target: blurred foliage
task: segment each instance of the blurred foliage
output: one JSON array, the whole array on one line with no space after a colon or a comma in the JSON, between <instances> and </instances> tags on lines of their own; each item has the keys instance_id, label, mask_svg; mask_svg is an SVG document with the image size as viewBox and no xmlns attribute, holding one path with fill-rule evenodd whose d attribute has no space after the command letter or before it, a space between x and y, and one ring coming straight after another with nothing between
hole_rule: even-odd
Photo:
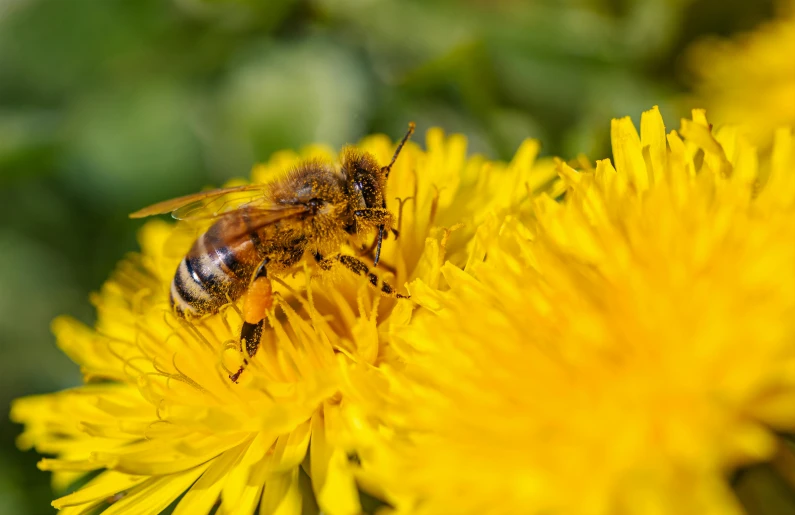
<instances>
[{"instance_id":1,"label":"blurred foliage","mask_svg":"<svg viewBox=\"0 0 795 515\"><path fill-rule=\"evenodd\" d=\"M728 35L751 28L773 15L772 2L731 0L413 0L215 0L0 0L0 247L0 400L6 406L12 397L66 387L79 382L79 372L53 345L48 322L60 312L92 320L88 292L97 289L120 257L135 249L135 224L125 214L146 204L246 175L252 164L276 150L320 142L339 146L376 131L397 137L412 118L422 131L433 125L468 135L471 150L507 159L525 136L540 138L545 154L608 156L609 119L660 105L667 119L676 119L676 100L686 89L680 56L689 44L707 34ZM35 470L36 456L12 447L18 428L5 421L0 426L0 513L52 513L47 476Z\"/></svg>"}]
</instances>

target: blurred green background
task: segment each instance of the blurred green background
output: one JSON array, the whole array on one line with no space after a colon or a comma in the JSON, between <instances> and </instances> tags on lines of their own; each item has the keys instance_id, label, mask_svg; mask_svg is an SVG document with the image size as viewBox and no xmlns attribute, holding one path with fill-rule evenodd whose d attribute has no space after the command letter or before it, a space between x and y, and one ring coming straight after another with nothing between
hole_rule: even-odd
<instances>
[{"instance_id":1,"label":"blurred green background","mask_svg":"<svg viewBox=\"0 0 795 515\"><path fill-rule=\"evenodd\" d=\"M658 103L672 126L684 107L680 101L690 86L681 55L690 43L710 34L728 36L751 28L774 15L773 1L711 0L574 0L563 1L459 0L272 0L252 1L150 0L0 0L0 402L5 412L12 397L64 388L79 383L78 369L57 350L49 331L50 319L63 312L90 322L93 316L87 293L98 288L124 253L135 250L138 221L127 220L126 214L147 204L247 174L252 164L276 150L320 141L338 146L377 131L399 137L410 119L417 122L421 133L431 125L468 135L471 150L506 160L525 136L540 138L546 155L603 157L609 155L609 118L633 115ZM37 455L18 451L13 442L20 429L3 417L0 423L0 515L52 513L48 474L36 470ZM754 513L795 513L795 499L764 468L738 476L738 490ZM762 491L752 481L761 476Z\"/></svg>"}]
</instances>

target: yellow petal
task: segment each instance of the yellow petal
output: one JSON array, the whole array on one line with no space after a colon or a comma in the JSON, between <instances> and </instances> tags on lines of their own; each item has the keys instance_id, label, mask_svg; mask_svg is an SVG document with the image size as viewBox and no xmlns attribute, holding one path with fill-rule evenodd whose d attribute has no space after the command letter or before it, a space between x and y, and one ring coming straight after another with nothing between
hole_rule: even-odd
<instances>
[{"instance_id":1,"label":"yellow petal","mask_svg":"<svg viewBox=\"0 0 795 515\"><path fill-rule=\"evenodd\" d=\"M415 302L424 308L433 311L437 311L441 309L444 297L443 293L432 288L420 279L418 279L409 284L409 290L411 293L411 300Z\"/></svg>"},{"instance_id":2,"label":"yellow petal","mask_svg":"<svg viewBox=\"0 0 795 515\"><path fill-rule=\"evenodd\" d=\"M681 119L681 125L680 132L682 136L705 151L704 161L715 171L719 172L724 176L728 176L731 169L731 165L728 160L724 149L712 135L708 125L685 119Z\"/></svg>"},{"instance_id":3,"label":"yellow petal","mask_svg":"<svg viewBox=\"0 0 795 515\"><path fill-rule=\"evenodd\" d=\"M94 505L87 506L83 505L79 506L67 507L63 509L58 511L58 515L93 515L97 512Z\"/></svg>"},{"instance_id":4,"label":"yellow petal","mask_svg":"<svg viewBox=\"0 0 795 515\"><path fill-rule=\"evenodd\" d=\"M260 515L300 515L302 512L302 494L299 484L299 475L300 469L295 466L293 469L283 474L276 475L268 479L263 492L259 511Z\"/></svg>"},{"instance_id":5,"label":"yellow petal","mask_svg":"<svg viewBox=\"0 0 795 515\"><path fill-rule=\"evenodd\" d=\"M193 435L186 438L176 445L167 440L151 440L138 442L122 448L117 451L97 452L94 458L102 462L111 462L115 470L131 473L154 475L171 474L193 468L214 458L220 454L236 446L250 438L250 433L239 433L226 436L207 436Z\"/></svg>"},{"instance_id":6,"label":"yellow petal","mask_svg":"<svg viewBox=\"0 0 795 515\"><path fill-rule=\"evenodd\" d=\"M739 137L737 142L737 146L734 158L732 161L733 167L733 172L731 178L733 183L741 189L747 191L749 196L751 195L753 186L758 178L758 171L759 167L757 151L745 138Z\"/></svg>"},{"instance_id":7,"label":"yellow petal","mask_svg":"<svg viewBox=\"0 0 795 515\"><path fill-rule=\"evenodd\" d=\"M103 512L103 515L124 515L133 513L148 514L156 514L161 512L183 493L206 469L209 465L205 464L184 472L158 477L154 477L129 491L122 499L116 502Z\"/></svg>"},{"instance_id":8,"label":"yellow petal","mask_svg":"<svg viewBox=\"0 0 795 515\"><path fill-rule=\"evenodd\" d=\"M646 190L649 185L649 175L643 158L640 138L630 118L626 117L619 119L613 119L611 125L611 137L615 166L618 173L622 175L641 192Z\"/></svg>"},{"instance_id":9,"label":"yellow petal","mask_svg":"<svg viewBox=\"0 0 795 515\"><path fill-rule=\"evenodd\" d=\"M242 506L249 505L253 508L256 504L256 499L261 491L265 477L259 478L257 467L275 441L275 437L262 433L258 433L247 449L240 461L236 463L224 485L222 494L224 510L227 513L235 513Z\"/></svg>"},{"instance_id":10,"label":"yellow petal","mask_svg":"<svg viewBox=\"0 0 795 515\"><path fill-rule=\"evenodd\" d=\"M784 128L776 131L771 159L770 173L763 190L760 194L760 200L771 205L781 207L792 205L795 201L795 172L795 138L791 129Z\"/></svg>"},{"instance_id":11,"label":"yellow petal","mask_svg":"<svg viewBox=\"0 0 795 515\"><path fill-rule=\"evenodd\" d=\"M96 504L118 493L127 491L136 486L149 479L147 476L135 476L112 471L106 471L93 479L78 491L60 498L52 502L53 507L60 509L69 506L77 506L89 503L92 505Z\"/></svg>"},{"instance_id":12,"label":"yellow petal","mask_svg":"<svg viewBox=\"0 0 795 515\"><path fill-rule=\"evenodd\" d=\"M113 464L112 460L105 459L79 460L57 459L50 459L44 458L37 463L38 469L49 471L79 471L86 472L105 468Z\"/></svg>"},{"instance_id":13,"label":"yellow petal","mask_svg":"<svg viewBox=\"0 0 795 515\"><path fill-rule=\"evenodd\" d=\"M510 196L506 205L517 202L521 198L526 197L528 189L534 191L553 177L545 177L542 173L534 176L533 172L538 170L534 165L540 149L540 144L537 140L529 139L525 139L520 145L510 163L507 172L514 175L516 181L512 184L502 190Z\"/></svg>"},{"instance_id":14,"label":"yellow petal","mask_svg":"<svg viewBox=\"0 0 795 515\"><path fill-rule=\"evenodd\" d=\"M667 165L667 147L665 129L664 123L658 107L654 106L651 110L644 112L641 117L641 146L648 149L651 162L651 171L656 183L660 183Z\"/></svg>"},{"instance_id":15,"label":"yellow petal","mask_svg":"<svg viewBox=\"0 0 795 515\"><path fill-rule=\"evenodd\" d=\"M334 447L328 440L324 415L320 413L314 416L312 420L312 437L310 447L310 456L312 484L318 504L321 510L331 515L355 515L361 513L358 492L353 474L349 466L346 453L342 449Z\"/></svg>"},{"instance_id":16,"label":"yellow petal","mask_svg":"<svg viewBox=\"0 0 795 515\"><path fill-rule=\"evenodd\" d=\"M219 456L212 461L207 469L180 501L174 511L174 515L189 515L209 513L219 497L229 474L248 447L248 443L243 443Z\"/></svg>"},{"instance_id":17,"label":"yellow petal","mask_svg":"<svg viewBox=\"0 0 795 515\"><path fill-rule=\"evenodd\" d=\"M55 319L52 324L52 330L56 337L59 348L76 363L82 367L87 374L108 379L121 380L127 379L123 370L124 362L111 352L111 347L107 340L94 332L80 322L68 316L62 316Z\"/></svg>"}]
</instances>

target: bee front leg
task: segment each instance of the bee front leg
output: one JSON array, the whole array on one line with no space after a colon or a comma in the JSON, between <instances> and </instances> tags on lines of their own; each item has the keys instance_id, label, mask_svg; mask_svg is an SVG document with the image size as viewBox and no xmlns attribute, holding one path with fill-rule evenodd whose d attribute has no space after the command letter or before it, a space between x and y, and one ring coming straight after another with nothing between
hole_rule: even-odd
<instances>
[{"instance_id":1,"label":"bee front leg","mask_svg":"<svg viewBox=\"0 0 795 515\"><path fill-rule=\"evenodd\" d=\"M361 219L376 223L380 225L391 226L393 221L393 215L386 207L386 201L384 200L381 208L368 208L356 210L354 214ZM399 235L399 231L392 227L391 230L396 240ZM387 234L383 236L386 238Z\"/></svg>"},{"instance_id":2,"label":"bee front leg","mask_svg":"<svg viewBox=\"0 0 795 515\"><path fill-rule=\"evenodd\" d=\"M381 208L370 208L353 211L358 220L359 219L368 221L377 225L378 234L376 239L374 261L374 267L378 265L380 258L381 248L384 237L386 227L391 227L393 220L391 212L386 209L385 206Z\"/></svg>"},{"instance_id":3,"label":"bee front leg","mask_svg":"<svg viewBox=\"0 0 795 515\"><path fill-rule=\"evenodd\" d=\"M392 221L393 214L385 208L367 208L365 209L361 209L354 211L355 216L363 220L377 224L383 224L385 225Z\"/></svg>"},{"instance_id":4,"label":"bee front leg","mask_svg":"<svg viewBox=\"0 0 795 515\"><path fill-rule=\"evenodd\" d=\"M324 258L319 254L315 254L315 258L322 270L331 270L335 260L357 275L362 275L366 276L373 287L378 288L380 282L380 292L388 296L400 298L410 298L410 296L397 293L393 287L386 282L382 282L376 274L372 273L366 263L363 262L354 256L339 254L331 258Z\"/></svg>"},{"instance_id":5,"label":"bee front leg","mask_svg":"<svg viewBox=\"0 0 795 515\"><path fill-rule=\"evenodd\" d=\"M242 311L244 319L240 335L241 346L245 345L245 349L249 357L253 357L257 351L261 337L267 312L273 305L271 280L267 278L267 258L258 268L248 289L244 302ZM232 381L236 383L248 363L248 359L244 358L243 364L236 373L229 376Z\"/></svg>"}]
</instances>

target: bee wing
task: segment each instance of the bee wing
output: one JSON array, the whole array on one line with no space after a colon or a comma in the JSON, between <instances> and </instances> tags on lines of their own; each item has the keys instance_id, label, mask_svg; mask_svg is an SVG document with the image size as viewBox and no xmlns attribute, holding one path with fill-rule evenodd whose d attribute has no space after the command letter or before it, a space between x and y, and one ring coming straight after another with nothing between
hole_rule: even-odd
<instances>
[{"instance_id":1,"label":"bee wing","mask_svg":"<svg viewBox=\"0 0 795 515\"><path fill-rule=\"evenodd\" d=\"M235 218L242 219L244 223L233 223L225 224L223 232L223 238L225 245L230 246L245 242L251 234L267 226L286 219L295 218L310 211L309 207L304 205L274 204L267 204L257 201L255 206L246 205L233 211L229 211L210 217L196 217L178 222L167 238L163 250L164 257L173 258L182 258L190 247L192 243L214 223L226 218L231 220Z\"/></svg>"},{"instance_id":2,"label":"bee wing","mask_svg":"<svg viewBox=\"0 0 795 515\"><path fill-rule=\"evenodd\" d=\"M269 204L264 206L246 207L223 214L216 218L231 217L241 217L245 223L231 225L224 230L224 240L226 244L231 245L241 242L248 238L251 234L271 225L284 220L298 218L312 210L309 206L301 204Z\"/></svg>"},{"instance_id":3,"label":"bee wing","mask_svg":"<svg viewBox=\"0 0 795 515\"><path fill-rule=\"evenodd\" d=\"M178 222L165 240L162 251L164 256L168 258L180 259L184 257L192 245L202 233L207 230L209 224L202 224L194 222Z\"/></svg>"},{"instance_id":4,"label":"bee wing","mask_svg":"<svg viewBox=\"0 0 795 515\"><path fill-rule=\"evenodd\" d=\"M178 222L164 244L164 255L170 258L184 257L193 242L214 223L224 218L243 218L246 222L226 224L222 234L225 245L230 246L245 242L252 234L269 225L285 220L298 217L310 211L309 206L299 205L287 205L271 204L266 206L246 207L220 214L211 219L192 219Z\"/></svg>"},{"instance_id":5,"label":"bee wing","mask_svg":"<svg viewBox=\"0 0 795 515\"><path fill-rule=\"evenodd\" d=\"M210 190L196 193L160 202L130 214L130 218L140 218L167 213L171 212L173 218L180 220L189 220L212 219L239 209L242 204L253 208L257 203L257 198L263 198L266 186L262 184L248 184L248 185Z\"/></svg>"}]
</instances>

